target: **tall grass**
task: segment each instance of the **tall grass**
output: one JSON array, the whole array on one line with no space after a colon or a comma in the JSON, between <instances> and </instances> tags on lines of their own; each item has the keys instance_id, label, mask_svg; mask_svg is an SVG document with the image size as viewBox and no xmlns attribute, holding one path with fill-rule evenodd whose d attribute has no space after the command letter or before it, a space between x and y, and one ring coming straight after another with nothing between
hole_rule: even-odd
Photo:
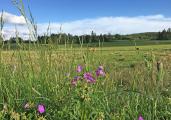
<instances>
[{"instance_id":1,"label":"tall grass","mask_svg":"<svg viewBox=\"0 0 171 120\"><path fill-rule=\"evenodd\" d=\"M80 38L80 47L75 47L66 43L64 46L58 44L54 45L50 44L45 47L40 45L35 45L34 49L25 50L23 44L18 44L19 48L20 49L7 51L1 50L0 77L0 119L7 120L13 119L18 120L28 119L33 120L33 119L64 120L137 120L140 115L146 120L171 120L171 95L170 76L171 78L170 69L170 58L166 55L163 60L160 54L163 52L155 51L132 50L121 52L124 47L120 48L120 49L104 51L103 42L99 42L99 47L90 49L83 47L83 38ZM28 28L30 32L30 37L33 41L37 39L37 34L35 24L32 15L30 21L26 16L24 10L25 9L22 0L18 1L13 1L21 13L25 18L29 27ZM83 75L88 72L91 72L96 82L94 83L87 83ZM104 67L105 76L96 77L95 72L100 65ZM46 112L41 114L37 109L37 105L44 104ZM78 80L76 87L71 83L75 76L80 76L80 80ZM78 65L82 65L83 69L80 73L76 71Z\"/></svg>"}]
</instances>

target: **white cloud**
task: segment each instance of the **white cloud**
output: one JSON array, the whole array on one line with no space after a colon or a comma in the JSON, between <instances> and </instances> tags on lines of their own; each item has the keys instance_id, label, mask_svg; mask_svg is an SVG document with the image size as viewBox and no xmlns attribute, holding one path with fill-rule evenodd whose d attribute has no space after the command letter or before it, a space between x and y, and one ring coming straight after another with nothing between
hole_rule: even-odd
<instances>
[{"instance_id":1,"label":"white cloud","mask_svg":"<svg viewBox=\"0 0 171 120\"><path fill-rule=\"evenodd\" d=\"M4 40L5 39L9 39L11 37L15 37L17 33L18 36L23 38L24 39L28 39L29 37L29 32L26 26L20 26L16 27L14 26L10 26L8 27L4 27L3 31L2 32Z\"/></svg>"},{"instance_id":2,"label":"white cloud","mask_svg":"<svg viewBox=\"0 0 171 120\"><path fill-rule=\"evenodd\" d=\"M155 15L151 16L146 16L128 17L104 17L92 19L86 19L68 22L62 23L52 23L51 26L51 31L54 32L59 32L60 25L62 24L62 31L68 33L81 35L79 34L90 34L92 30L96 32L97 34L106 33L110 33L117 34L115 33L123 34L127 34L143 32L154 32L159 31L165 28L171 27L171 18L167 18L162 15ZM44 23L46 24L40 24L38 25L41 32L47 28L48 24Z\"/></svg>"},{"instance_id":3,"label":"white cloud","mask_svg":"<svg viewBox=\"0 0 171 120\"><path fill-rule=\"evenodd\" d=\"M162 15L151 15L149 16L145 16L127 17L121 17L123 16L117 17L102 17L90 19L85 19L67 22L59 23L60 22L55 22L50 24L50 29L51 33L59 33L60 31L60 27L62 24L62 32L79 35L84 34L90 34L92 30L98 34L105 34L110 33L115 34L119 33L120 34L127 34L145 32L157 32L163 29L171 27L171 18L166 17ZM38 34L41 35L42 35L47 32L47 29L49 24L47 23L41 23L37 24L38 28ZM28 31L26 26L20 26L16 28L19 30L18 31L22 37L28 38ZM14 33L15 29L15 28L10 26L5 28L4 29L7 38ZM15 23L17 22L12 22Z\"/></svg>"},{"instance_id":4,"label":"white cloud","mask_svg":"<svg viewBox=\"0 0 171 120\"><path fill-rule=\"evenodd\" d=\"M6 24L11 24L22 25L26 24L26 22L23 16L18 16L7 12L3 12L3 19ZM0 17L2 14L2 12L0 12Z\"/></svg>"}]
</instances>

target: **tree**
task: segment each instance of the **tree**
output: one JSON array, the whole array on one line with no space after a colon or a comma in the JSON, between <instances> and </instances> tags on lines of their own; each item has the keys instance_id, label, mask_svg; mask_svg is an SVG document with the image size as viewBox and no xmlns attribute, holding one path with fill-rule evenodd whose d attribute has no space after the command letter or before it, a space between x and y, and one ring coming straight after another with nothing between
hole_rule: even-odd
<instances>
[{"instance_id":1,"label":"tree","mask_svg":"<svg viewBox=\"0 0 171 120\"><path fill-rule=\"evenodd\" d=\"M169 28L166 30L164 29L163 31L158 33L158 38L156 39L161 40L167 40L171 39L171 28Z\"/></svg>"},{"instance_id":2,"label":"tree","mask_svg":"<svg viewBox=\"0 0 171 120\"><path fill-rule=\"evenodd\" d=\"M17 39L20 44L23 40L21 37L15 38L17 37L11 37L9 40L10 43L17 43Z\"/></svg>"},{"instance_id":3,"label":"tree","mask_svg":"<svg viewBox=\"0 0 171 120\"><path fill-rule=\"evenodd\" d=\"M171 28L168 28L167 32L170 33L171 33Z\"/></svg>"},{"instance_id":4,"label":"tree","mask_svg":"<svg viewBox=\"0 0 171 120\"><path fill-rule=\"evenodd\" d=\"M116 40L121 40L122 38L122 36L118 34L116 34L115 37Z\"/></svg>"},{"instance_id":5,"label":"tree","mask_svg":"<svg viewBox=\"0 0 171 120\"><path fill-rule=\"evenodd\" d=\"M90 38L89 43L96 42L96 34L93 30L91 33L91 40Z\"/></svg>"}]
</instances>

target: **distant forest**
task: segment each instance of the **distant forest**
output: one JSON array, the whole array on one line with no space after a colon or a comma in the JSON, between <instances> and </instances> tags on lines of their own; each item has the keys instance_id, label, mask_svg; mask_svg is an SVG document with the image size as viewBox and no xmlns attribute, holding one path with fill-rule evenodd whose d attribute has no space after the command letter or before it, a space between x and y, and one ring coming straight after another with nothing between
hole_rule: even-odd
<instances>
[{"instance_id":1,"label":"distant forest","mask_svg":"<svg viewBox=\"0 0 171 120\"><path fill-rule=\"evenodd\" d=\"M171 40L171 28L166 29L168 30L165 29L160 32L153 32L139 33L135 34L123 35L117 34L113 35L109 33L110 34L102 34L98 35L94 32L92 31L90 35L79 35L81 36L68 34L63 33L57 34L52 34L49 36L46 35L42 36L38 36L38 40L34 42L44 44L54 43L58 44L71 43L78 43L76 44L83 43L88 43L105 42L112 42L118 40ZM16 43L16 39L19 43L33 43L33 41L28 40L24 40L21 38L20 37L17 39L14 37L13 37L8 40L4 41L4 43Z\"/></svg>"}]
</instances>

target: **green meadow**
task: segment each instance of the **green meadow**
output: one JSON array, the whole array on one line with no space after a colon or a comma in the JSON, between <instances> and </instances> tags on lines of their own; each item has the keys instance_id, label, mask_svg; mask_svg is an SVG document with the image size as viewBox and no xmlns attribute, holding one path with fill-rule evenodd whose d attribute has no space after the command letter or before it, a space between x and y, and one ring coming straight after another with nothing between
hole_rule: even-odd
<instances>
[{"instance_id":1,"label":"green meadow","mask_svg":"<svg viewBox=\"0 0 171 120\"><path fill-rule=\"evenodd\" d=\"M165 28L162 32L153 32L125 35L110 35L112 34L97 35L92 30L91 35L81 35L81 36L62 33L62 24L60 27L60 33L51 35L50 22L47 29L47 33L43 36L38 36L37 26L31 12L30 7L26 10L22 0L12 0L12 4L16 7L23 18L24 24L27 26L29 33L23 33L29 36L28 40L24 40L20 38L15 25L15 33L16 37L13 37L8 40L4 40L3 35L3 30L5 22L3 19L3 11L1 12L0 23L0 120L171 120L171 35L171 31L170 27L166 32ZM159 15L157 17L164 19L164 17Z\"/></svg>"},{"instance_id":2,"label":"green meadow","mask_svg":"<svg viewBox=\"0 0 171 120\"><path fill-rule=\"evenodd\" d=\"M170 80L171 76L171 45L152 45L130 46L115 46L109 45L109 48L105 45L110 43L99 44L99 47L87 47L87 45L62 45L57 47L53 44L49 44L45 46L41 45L34 45L29 49L25 49L26 45L20 44L18 49L8 49L0 51L0 119L5 120L31 120L35 119L42 120L120 120L137 120L140 115L146 120L171 120L171 84ZM95 80L93 83L85 81L84 74L89 72ZM96 71L99 66L103 66L104 76L96 76ZM40 104L44 106L45 111L41 114L37 107ZM72 84L72 80L74 80L76 76L80 77L76 84ZM82 66L81 72L77 72L78 65Z\"/></svg>"}]
</instances>

